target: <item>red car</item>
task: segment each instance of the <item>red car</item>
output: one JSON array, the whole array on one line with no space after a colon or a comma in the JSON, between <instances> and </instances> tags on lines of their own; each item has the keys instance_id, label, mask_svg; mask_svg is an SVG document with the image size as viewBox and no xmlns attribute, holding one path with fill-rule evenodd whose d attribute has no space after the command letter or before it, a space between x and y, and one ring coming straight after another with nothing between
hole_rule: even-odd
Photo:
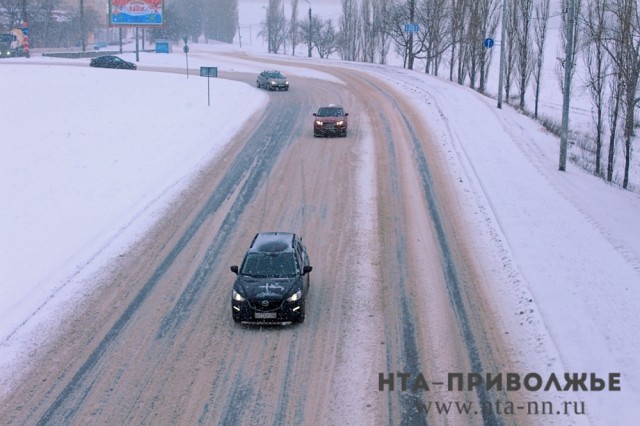
<instances>
[{"instance_id":1,"label":"red car","mask_svg":"<svg viewBox=\"0 0 640 426\"><path fill-rule=\"evenodd\" d=\"M314 117L313 132L314 137L332 135L346 137L347 133L347 119L348 113L345 112L343 106L333 105L319 108L318 112L313 114Z\"/></svg>"}]
</instances>

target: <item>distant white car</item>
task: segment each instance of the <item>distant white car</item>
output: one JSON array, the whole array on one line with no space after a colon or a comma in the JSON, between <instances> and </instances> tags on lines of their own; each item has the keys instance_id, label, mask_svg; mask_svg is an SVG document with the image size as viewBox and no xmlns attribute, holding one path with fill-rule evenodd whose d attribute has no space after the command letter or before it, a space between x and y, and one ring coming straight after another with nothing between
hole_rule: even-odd
<instances>
[{"instance_id":1,"label":"distant white car","mask_svg":"<svg viewBox=\"0 0 640 426\"><path fill-rule=\"evenodd\" d=\"M264 88L268 90L282 90L287 91L289 88L289 83L286 77L279 71L271 70L272 71L265 70L258 75L257 80L257 88Z\"/></svg>"}]
</instances>

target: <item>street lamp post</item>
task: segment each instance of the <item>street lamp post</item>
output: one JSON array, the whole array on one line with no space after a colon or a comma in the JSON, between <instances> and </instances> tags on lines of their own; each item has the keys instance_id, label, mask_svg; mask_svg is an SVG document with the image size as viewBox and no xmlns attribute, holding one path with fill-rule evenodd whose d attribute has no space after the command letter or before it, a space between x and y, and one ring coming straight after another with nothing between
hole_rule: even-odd
<instances>
[{"instance_id":1,"label":"street lamp post","mask_svg":"<svg viewBox=\"0 0 640 426\"><path fill-rule=\"evenodd\" d=\"M497 107L502 109L503 90L505 67L506 43L506 33L508 6L507 0L503 0L502 13L500 52L499 76L498 95Z\"/></svg>"},{"instance_id":2,"label":"street lamp post","mask_svg":"<svg viewBox=\"0 0 640 426\"><path fill-rule=\"evenodd\" d=\"M308 38L308 57L312 57L312 12L310 0L306 0L309 5L308 15L309 19Z\"/></svg>"},{"instance_id":3,"label":"street lamp post","mask_svg":"<svg viewBox=\"0 0 640 426\"><path fill-rule=\"evenodd\" d=\"M566 40L566 46L564 70L563 98L562 117L561 136L559 162L559 171L566 171L566 166L568 142L569 111L571 76L573 64L574 36L575 4L575 0L569 0L567 13Z\"/></svg>"},{"instance_id":4,"label":"street lamp post","mask_svg":"<svg viewBox=\"0 0 640 426\"><path fill-rule=\"evenodd\" d=\"M80 0L80 15L81 37L81 44L82 52L86 52L86 44L85 29L84 8L84 4L83 0Z\"/></svg>"}]
</instances>

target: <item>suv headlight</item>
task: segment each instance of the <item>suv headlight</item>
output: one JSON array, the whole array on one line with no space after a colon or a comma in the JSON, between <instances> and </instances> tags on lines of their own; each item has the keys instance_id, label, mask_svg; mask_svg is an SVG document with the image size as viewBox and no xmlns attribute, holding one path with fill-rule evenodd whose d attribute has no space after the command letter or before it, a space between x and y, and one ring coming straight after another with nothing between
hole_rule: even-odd
<instances>
[{"instance_id":1,"label":"suv headlight","mask_svg":"<svg viewBox=\"0 0 640 426\"><path fill-rule=\"evenodd\" d=\"M297 292L287 299L287 301L292 302L294 302L300 300L302 296L302 290L298 290Z\"/></svg>"},{"instance_id":2,"label":"suv headlight","mask_svg":"<svg viewBox=\"0 0 640 426\"><path fill-rule=\"evenodd\" d=\"M233 291L232 296L233 300L240 302L244 301L245 299L244 297L234 290Z\"/></svg>"}]
</instances>

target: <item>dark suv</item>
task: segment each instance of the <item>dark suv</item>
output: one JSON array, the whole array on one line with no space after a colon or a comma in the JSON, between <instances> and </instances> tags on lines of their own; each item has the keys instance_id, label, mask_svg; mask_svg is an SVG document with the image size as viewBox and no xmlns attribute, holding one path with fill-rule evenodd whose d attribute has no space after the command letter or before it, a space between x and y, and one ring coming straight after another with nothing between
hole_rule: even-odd
<instances>
[{"instance_id":1,"label":"dark suv","mask_svg":"<svg viewBox=\"0 0 640 426\"><path fill-rule=\"evenodd\" d=\"M347 114L342 106L334 105L327 105L329 106L319 108L317 113L312 114L314 115L313 133L314 137L332 135L346 137L347 133Z\"/></svg>"},{"instance_id":2,"label":"dark suv","mask_svg":"<svg viewBox=\"0 0 640 426\"><path fill-rule=\"evenodd\" d=\"M300 237L293 233L283 232L258 233L254 238L240 266L234 265L230 268L237 276L233 286L232 297L232 315L235 322L259 324L270 323L302 323L305 318L305 301L309 286L311 268L306 249Z\"/></svg>"},{"instance_id":3,"label":"dark suv","mask_svg":"<svg viewBox=\"0 0 640 426\"><path fill-rule=\"evenodd\" d=\"M289 83L287 79L281 72L273 70L269 71L265 70L258 75L256 83L258 88L264 88L268 90L282 90L287 91L289 88Z\"/></svg>"}]
</instances>

